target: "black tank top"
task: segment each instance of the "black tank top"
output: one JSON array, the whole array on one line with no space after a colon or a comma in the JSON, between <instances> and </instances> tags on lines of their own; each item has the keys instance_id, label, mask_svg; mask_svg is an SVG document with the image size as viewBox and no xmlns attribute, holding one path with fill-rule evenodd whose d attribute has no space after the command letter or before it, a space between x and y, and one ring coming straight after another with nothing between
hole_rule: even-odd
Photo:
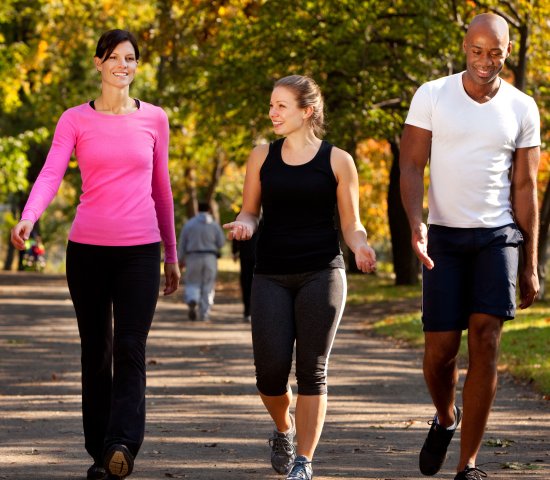
<instances>
[{"instance_id":1,"label":"black tank top","mask_svg":"<svg viewBox=\"0 0 550 480\"><path fill-rule=\"evenodd\" d=\"M330 268L345 268L334 219L337 200L336 193L337 183L330 164L332 145L324 140L314 158L305 164L294 166L284 163L281 153L284 138L271 143L269 147L269 152L260 170L262 213L263 217L260 226L257 250L256 273L273 274L300 273Z\"/></svg>"}]
</instances>

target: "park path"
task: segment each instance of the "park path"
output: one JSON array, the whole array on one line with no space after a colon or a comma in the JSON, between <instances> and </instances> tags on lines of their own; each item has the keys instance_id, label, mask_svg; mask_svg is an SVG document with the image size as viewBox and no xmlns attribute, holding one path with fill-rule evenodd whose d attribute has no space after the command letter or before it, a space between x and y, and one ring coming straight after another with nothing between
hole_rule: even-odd
<instances>
[{"instance_id":1,"label":"park path","mask_svg":"<svg viewBox=\"0 0 550 480\"><path fill-rule=\"evenodd\" d=\"M152 480L171 478L214 480L281 479L269 467L267 438L272 428L255 392L249 325L243 323L236 285L220 285L211 323L189 323L180 295L160 299L148 346L148 420L146 437L131 479ZM83 479L90 460L83 448L80 413L79 344L72 306L63 276L3 272L0 278L0 479L37 480ZM433 410L423 382L420 351L401 347L390 341L365 335L365 326L388 312L410 310L410 304L380 304L347 308L332 352L329 376L329 408L325 430L315 458L315 479L422 479L417 467L418 450L424 439ZM550 480L550 405L529 389L502 375L499 390L479 459L480 466L494 479ZM449 450L449 459L437 479L453 479L458 443L455 438Z\"/></svg>"}]
</instances>

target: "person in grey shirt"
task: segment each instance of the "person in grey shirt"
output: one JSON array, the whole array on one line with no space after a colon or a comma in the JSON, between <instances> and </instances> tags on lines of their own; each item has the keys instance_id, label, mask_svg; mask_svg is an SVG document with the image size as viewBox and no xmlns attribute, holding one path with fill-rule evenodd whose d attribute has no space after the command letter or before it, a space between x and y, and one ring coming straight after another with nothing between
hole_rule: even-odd
<instances>
[{"instance_id":1,"label":"person in grey shirt","mask_svg":"<svg viewBox=\"0 0 550 480\"><path fill-rule=\"evenodd\" d=\"M217 260L220 250L225 242L224 232L211 214L209 204L200 202L199 207L199 212L182 227L177 250L180 268L185 270L184 281L185 285L184 294L184 300L189 307L189 320L209 320L210 309L214 302L215 284L217 273Z\"/></svg>"}]
</instances>

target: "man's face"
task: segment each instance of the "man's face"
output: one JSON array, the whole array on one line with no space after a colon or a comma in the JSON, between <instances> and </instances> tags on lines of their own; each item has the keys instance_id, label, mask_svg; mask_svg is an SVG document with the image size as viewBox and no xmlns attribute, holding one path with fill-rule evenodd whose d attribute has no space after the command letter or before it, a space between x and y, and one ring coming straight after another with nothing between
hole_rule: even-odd
<instances>
[{"instance_id":1,"label":"man's face","mask_svg":"<svg viewBox=\"0 0 550 480\"><path fill-rule=\"evenodd\" d=\"M467 74L473 82L479 85L491 84L499 74L503 67L504 63L510 52L511 46L507 35L500 35L488 25L478 25L468 33L462 45L466 55Z\"/></svg>"}]
</instances>

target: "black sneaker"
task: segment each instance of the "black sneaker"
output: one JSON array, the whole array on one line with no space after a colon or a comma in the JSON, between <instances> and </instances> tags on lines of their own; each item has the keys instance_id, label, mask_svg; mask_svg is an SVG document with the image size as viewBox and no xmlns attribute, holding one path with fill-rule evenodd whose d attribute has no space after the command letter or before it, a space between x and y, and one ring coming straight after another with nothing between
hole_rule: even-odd
<instances>
[{"instance_id":1,"label":"black sneaker","mask_svg":"<svg viewBox=\"0 0 550 480\"><path fill-rule=\"evenodd\" d=\"M462 471L457 473L454 480L480 480L487 477L487 474L483 471L475 467L467 467Z\"/></svg>"},{"instance_id":2,"label":"black sneaker","mask_svg":"<svg viewBox=\"0 0 550 480\"><path fill-rule=\"evenodd\" d=\"M194 321L196 320L197 316L196 310L197 302L193 300L189 302L188 307L189 307L188 316L189 320Z\"/></svg>"},{"instance_id":3,"label":"black sneaker","mask_svg":"<svg viewBox=\"0 0 550 480\"><path fill-rule=\"evenodd\" d=\"M104 467L109 476L108 478L124 478L132 473L134 462L133 456L125 445L115 444L108 449L104 459Z\"/></svg>"},{"instance_id":4,"label":"black sneaker","mask_svg":"<svg viewBox=\"0 0 550 480\"><path fill-rule=\"evenodd\" d=\"M437 424L436 418L434 417L427 437L421 450L419 457L419 467L422 474L429 476L435 475L441 468L446 458L447 449L454 434L457 429L449 430ZM462 415L461 410L455 405L455 411L456 425L458 428Z\"/></svg>"},{"instance_id":5,"label":"black sneaker","mask_svg":"<svg viewBox=\"0 0 550 480\"><path fill-rule=\"evenodd\" d=\"M89 480L104 480L106 476L106 470L98 463L94 462L94 463L87 471L87 477L85 477Z\"/></svg>"}]
</instances>

